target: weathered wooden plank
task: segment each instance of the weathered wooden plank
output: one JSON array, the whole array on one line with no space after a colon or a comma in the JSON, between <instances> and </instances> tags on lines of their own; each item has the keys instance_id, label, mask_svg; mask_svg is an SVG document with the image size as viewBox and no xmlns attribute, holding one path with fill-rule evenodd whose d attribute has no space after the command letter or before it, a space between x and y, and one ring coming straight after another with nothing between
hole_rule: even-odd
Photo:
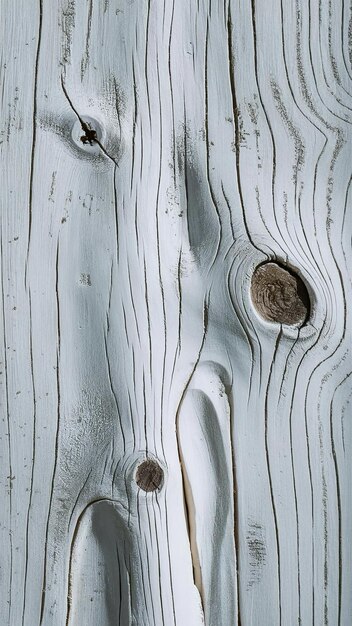
<instances>
[{"instance_id":1,"label":"weathered wooden plank","mask_svg":"<svg viewBox=\"0 0 352 626\"><path fill-rule=\"evenodd\" d=\"M346 2L209 0L205 2L90 0L57 0L51 3L18 0L2 4L1 37L2 108L1 149L5 175L1 190L1 415L0 606L1 624L167 625L348 624L351 611L351 340L350 301L351 275L351 9ZM151 462L138 471L146 457L162 469L155 473Z\"/></svg>"}]
</instances>

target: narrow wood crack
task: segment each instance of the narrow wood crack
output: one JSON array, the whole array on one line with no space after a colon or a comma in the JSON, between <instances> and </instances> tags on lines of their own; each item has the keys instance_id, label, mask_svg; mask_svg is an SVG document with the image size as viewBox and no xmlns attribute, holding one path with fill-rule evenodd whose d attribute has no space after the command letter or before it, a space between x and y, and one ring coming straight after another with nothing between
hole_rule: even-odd
<instances>
[{"instance_id":1,"label":"narrow wood crack","mask_svg":"<svg viewBox=\"0 0 352 626\"><path fill-rule=\"evenodd\" d=\"M99 139L95 130L90 128L88 125L79 114L77 110L74 106L69 96L66 88L64 82L63 75L61 75L61 83L63 91L70 106L73 111L77 117L81 125L84 135L80 139L83 144L89 143L91 146L94 143L98 144L102 151L112 162L116 167L120 167L118 163L107 151Z\"/></svg>"}]
</instances>

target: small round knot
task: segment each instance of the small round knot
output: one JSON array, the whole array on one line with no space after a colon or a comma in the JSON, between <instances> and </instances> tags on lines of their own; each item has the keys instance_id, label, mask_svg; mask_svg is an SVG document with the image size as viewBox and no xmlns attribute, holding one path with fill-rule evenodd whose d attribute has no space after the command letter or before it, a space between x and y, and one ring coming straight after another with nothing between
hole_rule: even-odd
<instances>
[{"instance_id":1,"label":"small round knot","mask_svg":"<svg viewBox=\"0 0 352 626\"><path fill-rule=\"evenodd\" d=\"M257 267L253 274L251 284L251 297L254 307L262 318L268 321L282 324L300 326L306 322L310 313L310 302L307 289L301 278L289 268L285 268L277 263L273 262L267 262Z\"/></svg>"},{"instance_id":2,"label":"small round knot","mask_svg":"<svg viewBox=\"0 0 352 626\"><path fill-rule=\"evenodd\" d=\"M158 463L152 459L147 458L138 465L135 476L135 480L139 488L146 492L156 491L162 487L164 478L164 473L162 469Z\"/></svg>"},{"instance_id":3,"label":"small round knot","mask_svg":"<svg viewBox=\"0 0 352 626\"><path fill-rule=\"evenodd\" d=\"M72 139L76 146L77 146L85 152L92 154L100 154L100 148L99 144L102 138L102 130L99 123L89 116L83 116L76 120L72 128Z\"/></svg>"}]
</instances>

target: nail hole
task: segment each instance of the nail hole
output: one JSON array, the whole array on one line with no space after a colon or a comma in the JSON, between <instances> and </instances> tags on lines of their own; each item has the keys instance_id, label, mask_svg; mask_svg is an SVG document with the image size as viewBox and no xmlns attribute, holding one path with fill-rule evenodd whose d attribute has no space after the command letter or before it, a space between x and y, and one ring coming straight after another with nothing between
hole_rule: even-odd
<instances>
[{"instance_id":1,"label":"nail hole","mask_svg":"<svg viewBox=\"0 0 352 626\"><path fill-rule=\"evenodd\" d=\"M254 306L260 316L265 320L282 324L302 326L310 316L310 301L307 289L301 278L291 269L274 262L267 262L257 267L253 274L251 284L251 298Z\"/></svg>"},{"instance_id":2,"label":"nail hole","mask_svg":"<svg viewBox=\"0 0 352 626\"><path fill-rule=\"evenodd\" d=\"M145 459L137 468L135 479L137 484L143 491L148 492L154 491L161 488L163 481L163 471L159 464L155 461L151 459Z\"/></svg>"}]
</instances>

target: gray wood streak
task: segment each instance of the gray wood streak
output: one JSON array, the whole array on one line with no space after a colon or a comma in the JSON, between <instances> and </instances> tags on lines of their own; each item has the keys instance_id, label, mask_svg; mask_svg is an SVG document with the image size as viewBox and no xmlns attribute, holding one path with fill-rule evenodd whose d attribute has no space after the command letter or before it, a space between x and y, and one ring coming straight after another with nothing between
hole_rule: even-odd
<instances>
[{"instance_id":1,"label":"gray wood streak","mask_svg":"<svg viewBox=\"0 0 352 626\"><path fill-rule=\"evenodd\" d=\"M352 612L351 435L351 274L351 5L347 2L224 0L189 1L55 0L1 1L1 150L4 176L1 187L0 426L0 623L12 626L147 625L184 626L315 625L348 626ZM292 267L307 285L312 310L307 324L287 326L261 319L250 300L250 282L255 267L268 260ZM146 456L159 462L164 474L160 488L146 492L135 484L136 467Z\"/></svg>"}]
</instances>

